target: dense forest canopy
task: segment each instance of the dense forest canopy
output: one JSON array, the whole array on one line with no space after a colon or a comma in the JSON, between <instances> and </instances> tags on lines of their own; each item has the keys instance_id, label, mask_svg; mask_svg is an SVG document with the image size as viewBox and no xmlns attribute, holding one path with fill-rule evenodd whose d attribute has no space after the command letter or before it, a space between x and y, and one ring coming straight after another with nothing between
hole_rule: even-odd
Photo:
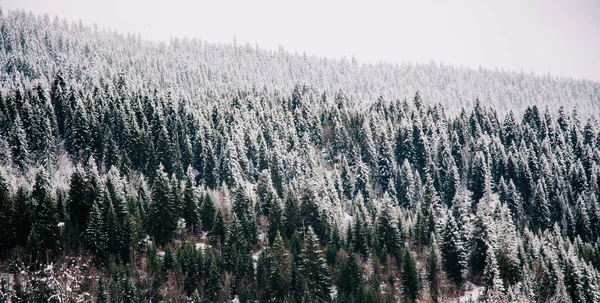
<instances>
[{"instance_id":1,"label":"dense forest canopy","mask_svg":"<svg viewBox=\"0 0 600 303\"><path fill-rule=\"evenodd\" d=\"M158 301L177 302L257 301L264 302L445 302L469 299L490 302L598 302L600 298L600 127L596 119L599 84L595 82L431 65L368 65L259 50L253 47L178 40L166 45L17 11L0 14L0 53L2 89L0 99L0 300L31 302L53 301L136 302ZM561 107L567 103L586 112Z\"/></svg>"},{"instance_id":2,"label":"dense forest canopy","mask_svg":"<svg viewBox=\"0 0 600 303\"><path fill-rule=\"evenodd\" d=\"M94 87L117 86L120 75L125 74L132 89L152 89L167 90L207 102L217 96L231 96L239 91L263 90L290 93L296 84L303 84L332 95L341 89L361 103L370 104L380 96L389 99L410 99L418 90L428 104L441 103L449 114L457 115L462 107L471 108L477 98L503 115L512 110L519 115L534 102L541 110L548 106L553 113L562 105L568 106L567 111L576 108L585 116L599 113L600 83L592 81L553 77L549 75L539 76L528 73L480 69L476 70L433 63L427 64L392 64L386 63L360 64L353 58L332 59L290 53L281 48L276 51L261 50L258 46L230 44L216 44L196 39L174 38L168 43L143 40L139 35L118 33L113 31L45 15L36 16L22 11L0 12L0 82L2 87L21 86L33 82L49 87L59 69L69 76L67 81L88 93Z\"/></svg>"}]
</instances>

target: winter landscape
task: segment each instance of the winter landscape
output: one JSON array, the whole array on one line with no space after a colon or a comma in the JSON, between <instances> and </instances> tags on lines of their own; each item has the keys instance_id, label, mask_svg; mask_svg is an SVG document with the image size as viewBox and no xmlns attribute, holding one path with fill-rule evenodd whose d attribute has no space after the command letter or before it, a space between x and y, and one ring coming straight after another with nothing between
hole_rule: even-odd
<instances>
[{"instance_id":1,"label":"winter landscape","mask_svg":"<svg viewBox=\"0 0 600 303\"><path fill-rule=\"evenodd\" d=\"M137 34L105 29L89 23L21 10L0 8L0 302L600 302L600 81L500 69L473 68L437 63L360 62L354 56L333 58L278 49L264 49L249 43L215 43L197 38L172 38L169 42L149 40Z\"/></svg>"}]
</instances>

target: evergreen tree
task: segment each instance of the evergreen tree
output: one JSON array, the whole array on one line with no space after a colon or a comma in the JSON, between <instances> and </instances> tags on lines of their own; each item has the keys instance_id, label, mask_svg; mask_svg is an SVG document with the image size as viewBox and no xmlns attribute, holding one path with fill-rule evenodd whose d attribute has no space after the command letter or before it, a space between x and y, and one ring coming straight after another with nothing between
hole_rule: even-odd
<instances>
[{"instance_id":1,"label":"evergreen tree","mask_svg":"<svg viewBox=\"0 0 600 303\"><path fill-rule=\"evenodd\" d=\"M29 146L25 130L24 130L22 122L18 113L17 112L15 119L9 132L10 138L9 142L11 146L12 158L13 163L23 171L28 167L30 161L30 157Z\"/></svg>"},{"instance_id":2,"label":"evergreen tree","mask_svg":"<svg viewBox=\"0 0 600 303\"><path fill-rule=\"evenodd\" d=\"M302 218L299 207L298 202L293 192L289 192L285 200L285 207L283 213L285 236L288 239L290 239L294 233L299 230L302 226Z\"/></svg>"},{"instance_id":3,"label":"evergreen tree","mask_svg":"<svg viewBox=\"0 0 600 303\"><path fill-rule=\"evenodd\" d=\"M203 173L204 177L204 182L208 188L214 189L218 186L217 163L213 150L213 148L209 143L205 147L205 160Z\"/></svg>"},{"instance_id":4,"label":"evergreen tree","mask_svg":"<svg viewBox=\"0 0 600 303\"><path fill-rule=\"evenodd\" d=\"M420 287L419 282L419 276L418 271L416 266L416 262L411 252L405 249L402 260L402 268L403 270L402 275L402 279L405 298L409 302L414 302L417 300Z\"/></svg>"},{"instance_id":5,"label":"evergreen tree","mask_svg":"<svg viewBox=\"0 0 600 303\"><path fill-rule=\"evenodd\" d=\"M150 210L152 219L151 222L151 232L158 244L164 244L171 240L174 231L176 226L175 208L170 189L168 178L161 165L158 171L152 187L152 199L151 210Z\"/></svg>"},{"instance_id":6,"label":"evergreen tree","mask_svg":"<svg viewBox=\"0 0 600 303\"><path fill-rule=\"evenodd\" d=\"M536 185L532 201L533 209L532 215L534 227L538 229L544 230L548 228L550 223L550 217L549 204L547 199L547 195L543 184L543 180L539 180Z\"/></svg>"},{"instance_id":7,"label":"evergreen tree","mask_svg":"<svg viewBox=\"0 0 600 303\"><path fill-rule=\"evenodd\" d=\"M337 283L339 300L353 301L351 300L360 300L360 293L364 285L363 269L359 263L357 256L353 252L349 252L348 255L342 255L340 259L336 263L338 264Z\"/></svg>"},{"instance_id":8,"label":"evergreen tree","mask_svg":"<svg viewBox=\"0 0 600 303\"><path fill-rule=\"evenodd\" d=\"M60 237L60 230L58 218L58 213L55 201L52 195L48 176L44 169L40 169L36 175L32 196L36 203L35 219L34 224L36 228L36 232L39 236L39 244L41 249L46 252L46 257L52 257L56 255L60 247L59 243ZM46 261L51 261L47 259Z\"/></svg>"},{"instance_id":9,"label":"evergreen tree","mask_svg":"<svg viewBox=\"0 0 600 303\"><path fill-rule=\"evenodd\" d=\"M301 261L299 266L299 270L306 288L306 289L310 290L309 299L312 302L316 301L325 302L330 301L330 279L328 269L319 244L318 239L310 227L305 236L304 243L301 255Z\"/></svg>"},{"instance_id":10,"label":"evergreen tree","mask_svg":"<svg viewBox=\"0 0 600 303\"><path fill-rule=\"evenodd\" d=\"M427 262L426 264L427 276L426 276L429 283L430 294L433 301L438 302L439 297L440 277L439 275L441 267L441 253L436 241L434 240L430 246L427 255Z\"/></svg>"},{"instance_id":11,"label":"evergreen tree","mask_svg":"<svg viewBox=\"0 0 600 303\"><path fill-rule=\"evenodd\" d=\"M291 256L285 250L283 241L279 233L275 236L275 240L271 246L270 251L271 266L269 270L267 286L270 297L269 301L276 302L284 302L288 298L291 284Z\"/></svg>"},{"instance_id":12,"label":"evergreen tree","mask_svg":"<svg viewBox=\"0 0 600 303\"><path fill-rule=\"evenodd\" d=\"M444 269L449 278L459 285L463 283L467 266L467 253L464 249L464 244L462 241L461 232L458 228L455 219L453 215L448 214L447 219L442 232L442 240L440 246Z\"/></svg>"},{"instance_id":13,"label":"evergreen tree","mask_svg":"<svg viewBox=\"0 0 600 303\"><path fill-rule=\"evenodd\" d=\"M277 199L278 195L275 190L272 183L270 174L266 169L260 172L257 185L257 194L259 201L260 208L263 215L268 216L271 209L274 203L279 203Z\"/></svg>"},{"instance_id":14,"label":"evergreen tree","mask_svg":"<svg viewBox=\"0 0 600 303\"><path fill-rule=\"evenodd\" d=\"M94 201L89 216L89 221L85 233L87 247L98 261L103 261L105 258L105 251L107 243L107 236L105 233L105 227L102 220L102 215L98 206Z\"/></svg>"},{"instance_id":15,"label":"evergreen tree","mask_svg":"<svg viewBox=\"0 0 600 303\"><path fill-rule=\"evenodd\" d=\"M405 159L401 167L397 178L396 179L396 187L397 199L400 206L409 208L413 208L416 206L414 201L415 189L415 181L410 163Z\"/></svg>"},{"instance_id":16,"label":"evergreen tree","mask_svg":"<svg viewBox=\"0 0 600 303\"><path fill-rule=\"evenodd\" d=\"M494 250L493 248L488 248L483 276L483 283L485 287L484 292L484 296L487 302L498 302L501 298L504 292L504 287L500 274L496 260Z\"/></svg>"},{"instance_id":17,"label":"evergreen tree","mask_svg":"<svg viewBox=\"0 0 600 303\"><path fill-rule=\"evenodd\" d=\"M393 178L395 170L391 145L390 141L387 135L387 133L383 133L380 139L378 148L379 152L377 161L377 165L379 186L383 192L387 191L389 182Z\"/></svg>"},{"instance_id":18,"label":"evergreen tree","mask_svg":"<svg viewBox=\"0 0 600 303\"><path fill-rule=\"evenodd\" d=\"M258 240L257 229L257 225L255 217L252 211L252 202L245 188L240 186L235 191L235 198L233 208L234 212L241 223L245 239L251 243L256 243Z\"/></svg>"},{"instance_id":19,"label":"evergreen tree","mask_svg":"<svg viewBox=\"0 0 600 303\"><path fill-rule=\"evenodd\" d=\"M200 215L200 219L202 226L203 231L212 231L214 222L216 211L213 201L209 193L205 193L201 206Z\"/></svg>"},{"instance_id":20,"label":"evergreen tree","mask_svg":"<svg viewBox=\"0 0 600 303\"><path fill-rule=\"evenodd\" d=\"M10 195L8 185L1 171L0 174L0 257L4 257L6 252L15 245L16 235L16 217L24 215L16 213L12 197Z\"/></svg>"},{"instance_id":21,"label":"evergreen tree","mask_svg":"<svg viewBox=\"0 0 600 303\"><path fill-rule=\"evenodd\" d=\"M197 229L197 228L200 223L200 209L197 196L196 189L193 183L193 178L191 174L191 168L188 168L188 172L186 180L184 192L183 197L183 217L185 220L187 225L191 227L192 232ZM213 210L213 217L214 215L214 208Z\"/></svg>"},{"instance_id":22,"label":"evergreen tree","mask_svg":"<svg viewBox=\"0 0 600 303\"><path fill-rule=\"evenodd\" d=\"M398 261L400 258L400 235L393 221L392 220L389 208L384 208L380 213L378 220L377 225L378 242L381 247L381 251L393 255Z\"/></svg>"},{"instance_id":23,"label":"evergreen tree","mask_svg":"<svg viewBox=\"0 0 600 303\"><path fill-rule=\"evenodd\" d=\"M425 188L423 194L423 200L421 201L420 208L417 219L417 240L419 244L426 245L430 243L430 236L435 227L435 219L439 214L440 200L436 190L433 184L433 180L429 174L427 174Z\"/></svg>"}]
</instances>

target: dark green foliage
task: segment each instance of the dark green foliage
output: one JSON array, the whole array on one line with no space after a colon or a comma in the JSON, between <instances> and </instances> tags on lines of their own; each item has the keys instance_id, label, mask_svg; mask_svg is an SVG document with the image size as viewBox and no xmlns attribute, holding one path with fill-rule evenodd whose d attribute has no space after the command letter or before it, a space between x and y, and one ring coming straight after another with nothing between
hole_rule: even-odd
<instances>
[{"instance_id":1,"label":"dark green foliage","mask_svg":"<svg viewBox=\"0 0 600 303\"><path fill-rule=\"evenodd\" d=\"M414 302L418 297L420 286L419 278L418 273L416 266L416 262L411 252L405 249L402 259L402 280L405 298L408 302Z\"/></svg>"},{"instance_id":2,"label":"dark green foliage","mask_svg":"<svg viewBox=\"0 0 600 303\"><path fill-rule=\"evenodd\" d=\"M304 243L301 254L301 260L299 266L299 273L301 277L301 281L296 281L296 283L303 283L305 288L310 291L308 295L310 301L315 301L326 302L330 301L330 288L331 284L330 277L325 259L324 258L317 237L313 231L309 229L305 236Z\"/></svg>"},{"instance_id":3,"label":"dark green foliage","mask_svg":"<svg viewBox=\"0 0 600 303\"><path fill-rule=\"evenodd\" d=\"M175 216L175 206L172 197L168 179L161 167L158 171L152 187L152 202L150 211L151 215L151 231L157 243L164 244L170 240L173 234L175 227L177 218Z\"/></svg>"},{"instance_id":4,"label":"dark green foliage","mask_svg":"<svg viewBox=\"0 0 600 303\"><path fill-rule=\"evenodd\" d=\"M291 282L291 261L291 257L287 251L285 250L283 241L280 235L278 233L270 249L270 257L271 263L268 275L268 280L267 284L269 297L274 302L284 302L289 297Z\"/></svg>"}]
</instances>

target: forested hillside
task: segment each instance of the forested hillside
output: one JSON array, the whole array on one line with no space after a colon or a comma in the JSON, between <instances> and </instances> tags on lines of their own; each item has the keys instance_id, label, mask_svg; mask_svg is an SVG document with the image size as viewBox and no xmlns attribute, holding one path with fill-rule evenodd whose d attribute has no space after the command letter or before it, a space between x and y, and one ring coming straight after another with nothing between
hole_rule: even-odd
<instances>
[{"instance_id":1,"label":"forested hillside","mask_svg":"<svg viewBox=\"0 0 600 303\"><path fill-rule=\"evenodd\" d=\"M0 82L4 88L35 82L49 87L56 73L61 70L72 76L70 84L89 92L94 86L116 85L120 75L126 74L132 89L167 89L173 93L207 101L217 96L233 96L239 91L261 90L290 92L296 84L305 84L333 96L340 88L363 104L370 104L380 96L392 100L410 99L419 90L427 104L441 103L449 114L457 115L463 107L470 109L478 97L485 105L494 107L501 116L512 110L519 115L534 102L541 110L548 106L554 114L562 104L569 110L576 108L585 116L600 113L600 83L591 81L560 78L548 75L539 76L528 73L481 69L477 70L436 64L391 64L385 63L361 64L353 58L334 59L288 53L282 46L278 51L261 50L258 45L216 44L196 39L173 39L168 43L149 42L134 34L123 34L46 15L37 16L21 11L0 12Z\"/></svg>"},{"instance_id":2,"label":"forested hillside","mask_svg":"<svg viewBox=\"0 0 600 303\"><path fill-rule=\"evenodd\" d=\"M600 127L591 106L598 106L598 83L518 74L431 66L364 65L257 50L251 47L177 41L168 46L12 11L1 16L0 173L0 302L222 302L449 302L465 300L492 302L598 302L600 298ZM561 102L586 107L587 113L560 107Z\"/></svg>"}]
</instances>

